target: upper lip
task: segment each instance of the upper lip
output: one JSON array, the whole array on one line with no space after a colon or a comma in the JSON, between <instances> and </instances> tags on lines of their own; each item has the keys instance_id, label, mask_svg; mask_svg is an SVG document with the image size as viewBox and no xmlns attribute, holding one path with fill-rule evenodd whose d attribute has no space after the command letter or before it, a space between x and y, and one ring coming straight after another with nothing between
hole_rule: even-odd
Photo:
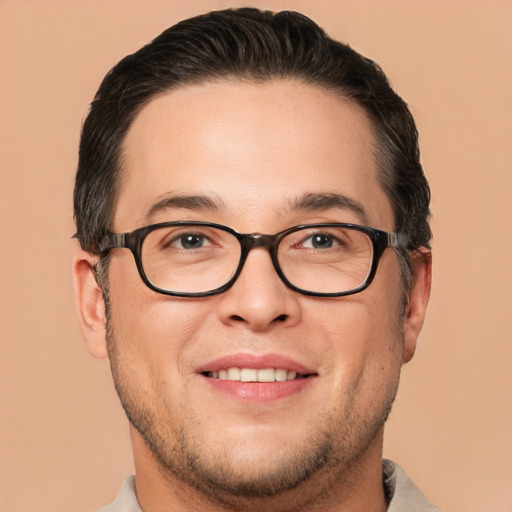
<instances>
[{"instance_id":1,"label":"upper lip","mask_svg":"<svg viewBox=\"0 0 512 512\"><path fill-rule=\"evenodd\" d=\"M223 356L199 366L196 370L198 373L213 372L233 367L243 368L260 369L273 368L284 369L295 372L304 375L316 374L315 370L309 368L303 364L289 357L277 354L267 354L257 355L245 353L234 354Z\"/></svg>"}]
</instances>

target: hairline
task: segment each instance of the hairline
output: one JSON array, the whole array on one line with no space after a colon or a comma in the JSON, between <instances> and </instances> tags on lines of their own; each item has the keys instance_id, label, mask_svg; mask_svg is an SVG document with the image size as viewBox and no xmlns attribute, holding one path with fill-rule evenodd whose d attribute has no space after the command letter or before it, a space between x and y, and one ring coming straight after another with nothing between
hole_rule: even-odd
<instances>
[{"instance_id":1,"label":"hairline","mask_svg":"<svg viewBox=\"0 0 512 512\"><path fill-rule=\"evenodd\" d=\"M120 193L125 181L129 179L130 172L126 163L126 140L133 125L145 107L155 100L182 89L213 84L233 84L240 83L250 85L265 85L270 83L285 82L308 86L330 94L337 100L357 108L358 112L365 117L370 130L373 161L375 168L375 177L379 186L389 202L392 212L393 231L397 228L396 214L392 200L381 179L384 173L385 164L382 157L383 149L378 146L381 136L377 123L368 110L349 94L341 88L331 87L316 81L299 76L290 75L262 77L240 76L232 73L225 76L209 76L185 81L170 86L149 96L134 109L130 120L116 149L115 164L113 175L115 184L109 222L109 230L112 230Z\"/></svg>"}]
</instances>

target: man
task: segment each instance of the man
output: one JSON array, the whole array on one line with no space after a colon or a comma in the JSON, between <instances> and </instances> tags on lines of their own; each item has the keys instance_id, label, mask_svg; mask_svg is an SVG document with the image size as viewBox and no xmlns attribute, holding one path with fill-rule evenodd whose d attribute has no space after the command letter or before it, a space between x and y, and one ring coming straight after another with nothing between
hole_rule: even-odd
<instances>
[{"instance_id":1,"label":"man","mask_svg":"<svg viewBox=\"0 0 512 512\"><path fill-rule=\"evenodd\" d=\"M330 39L311 20L297 13L240 9L212 13L176 24L138 52L123 59L103 80L83 128L75 193L75 215L80 246L73 267L80 324L91 355L109 359L116 389L130 423L136 474L126 480L116 500L102 511L377 511L436 511L394 462L382 461L383 427L395 397L401 366L413 357L430 292L429 191L420 163L415 124L405 104L391 89L381 69L346 46Z\"/></svg>"}]
</instances>

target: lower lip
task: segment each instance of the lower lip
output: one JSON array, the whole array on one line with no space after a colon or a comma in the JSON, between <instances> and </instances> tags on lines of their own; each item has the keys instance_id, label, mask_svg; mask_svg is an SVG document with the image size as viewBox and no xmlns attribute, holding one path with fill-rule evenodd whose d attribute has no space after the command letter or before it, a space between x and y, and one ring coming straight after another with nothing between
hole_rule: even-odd
<instances>
[{"instance_id":1,"label":"lower lip","mask_svg":"<svg viewBox=\"0 0 512 512\"><path fill-rule=\"evenodd\" d=\"M228 395L240 401L250 403L267 403L282 399L299 393L309 386L316 380L314 376L288 381L267 383L247 382L224 380L202 376L214 390Z\"/></svg>"}]
</instances>

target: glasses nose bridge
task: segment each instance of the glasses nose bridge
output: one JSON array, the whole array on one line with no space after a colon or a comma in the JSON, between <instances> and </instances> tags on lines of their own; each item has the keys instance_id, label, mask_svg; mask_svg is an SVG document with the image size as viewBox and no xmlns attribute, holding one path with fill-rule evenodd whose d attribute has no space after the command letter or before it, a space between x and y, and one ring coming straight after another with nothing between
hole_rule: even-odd
<instances>
[{"instance_id":1,"label":"glasses nose bridge","mask_svg":"<svg viewBox=\"0 0 512 512\"><path fill-rule=\"evenodd\" d=\"M271 235L259 233L251 233L247 234L242 234L240 239L242 250L238 271L236 273L237 279L245 266L246 261L250 251L256 248L265 248L269 254L273 266L277 274L281 277L281 273L275 252L277 235Z\"/></svg>"},{"instance_id":2,"label":"glasses nose bridge","mask_svg":"<svg viewBox=\"0 0 512 512\"><path fill-rule=\"evenodd\" d=\"M247 254L253 249L259 247L266 248L272 257L272 255L276 236L259 233L251 233L249 234L244 234L242 239L243 243L242 244L245 250L244 252Z\"/></svg>"},{"instance_id":3,"label":"glasses nose bridge","mask_svg":"<svg viewBox=\"0 0 512 512\"><path fill-rule=\"evenodd\" d=\"M268 252L273 265L278 274L280 275L279 266L275 252L277 235L271 235L259 233L250 233L248 234L242 234L241 240L242 251L239 271L241 271L249 254L250 251L256 248L265 248Z\"/></svg>"}]
</instances>

